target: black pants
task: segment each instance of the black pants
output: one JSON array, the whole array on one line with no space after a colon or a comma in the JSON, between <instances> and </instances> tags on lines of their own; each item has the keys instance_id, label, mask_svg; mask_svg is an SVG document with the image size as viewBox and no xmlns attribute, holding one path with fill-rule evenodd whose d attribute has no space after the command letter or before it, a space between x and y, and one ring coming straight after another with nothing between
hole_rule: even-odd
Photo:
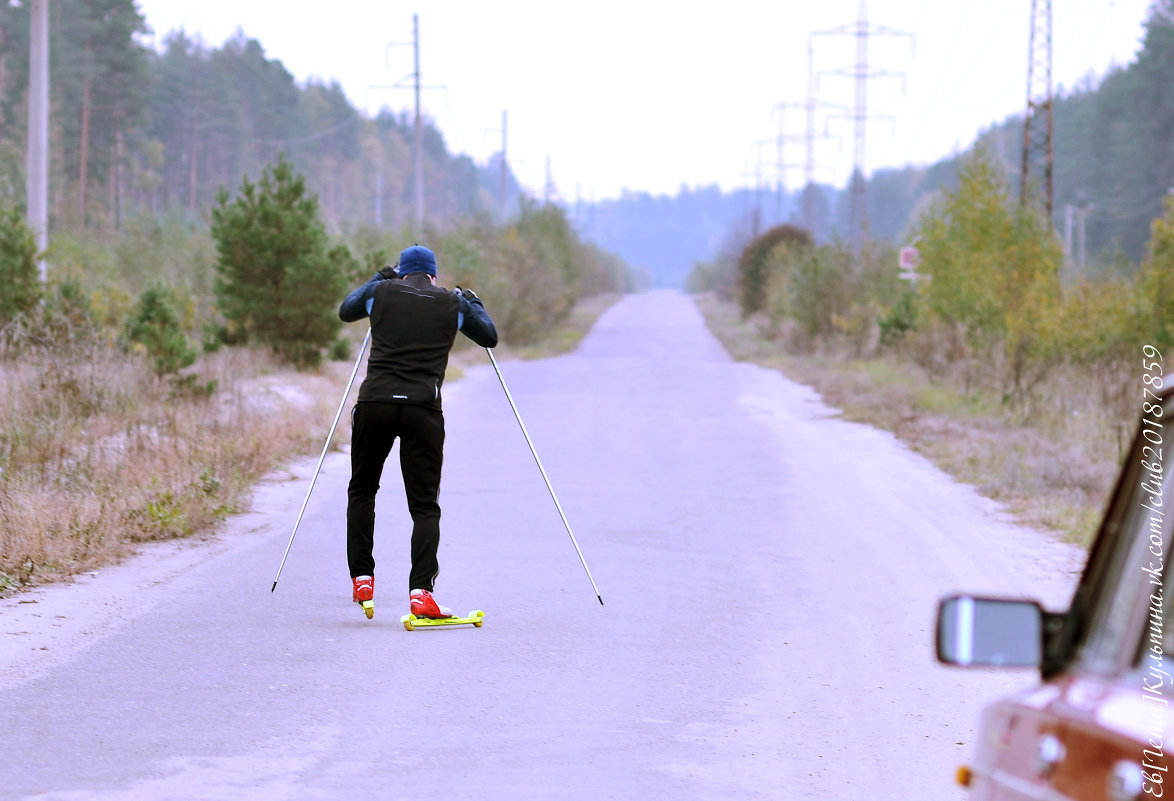
<instances>
[{"instance_id":1,"label":"black pants","mask_svg":"<svg viewBox=\"0 0 1174 801\"><path fill-rule=\"evenodd\" d=\"M375 501L384 464L397 437L400 441L400 462L409 512L413 521L409 589L432 589L439 569L437 559L441 511L438 501L443 456L444 421L442 412L424 407L397 403L364 402L356 404L353 419L351 454L352 474L348 489L347 526L347 554L351 576L374 575L373 542L375 515Z\"/></svg>"}]
</instances>

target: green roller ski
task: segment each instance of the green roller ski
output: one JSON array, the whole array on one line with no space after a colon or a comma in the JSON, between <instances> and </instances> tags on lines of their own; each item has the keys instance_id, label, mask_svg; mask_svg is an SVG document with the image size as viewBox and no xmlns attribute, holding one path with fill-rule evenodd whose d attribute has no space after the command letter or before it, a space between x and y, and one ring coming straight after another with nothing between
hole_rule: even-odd
<instances>
[{"instance_id":1,"label":"green roller ski","mask_svg":"<svg viewBox=\"0 0 1174 801\"><path fill-rule=\"evenodd\" d=\"M455 616L446 618L436 618L418 617L412 614L408 614L401 617L401 622L406 630L411 631L417 628L464 625L470 625L480 628L483 624L484 613L480 610L470 612L466 617Z\"/></svg>"}]
</instances>

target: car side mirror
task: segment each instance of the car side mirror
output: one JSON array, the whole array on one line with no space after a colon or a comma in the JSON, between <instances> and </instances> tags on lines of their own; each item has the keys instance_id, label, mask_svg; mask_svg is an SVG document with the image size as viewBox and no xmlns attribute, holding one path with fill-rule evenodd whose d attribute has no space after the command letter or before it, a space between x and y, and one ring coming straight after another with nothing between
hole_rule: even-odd
<instances>
[{"instance_id":1,"label":"car side mirror","mask_svg":"<svg viewBox=\"0 0 1174 801\"><path fill-rule=\"evenodd\" d=\"M939 661L946 664L964 666L1018 667L1037 667L1041 665L1044 625L1044 612L1038 602L958 596L944 599L939 603L936 631L936 654Z\"/></svg>"}]
</instances>

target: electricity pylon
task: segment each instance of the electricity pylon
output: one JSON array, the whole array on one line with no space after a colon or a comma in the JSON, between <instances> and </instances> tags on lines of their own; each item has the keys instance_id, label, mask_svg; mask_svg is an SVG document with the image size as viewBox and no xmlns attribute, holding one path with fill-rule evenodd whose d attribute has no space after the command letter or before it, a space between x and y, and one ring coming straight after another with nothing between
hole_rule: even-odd
<instances>
[{"instance_id":1,"label":"electricity pylon","mask_svg":"<svg viewBox=\"0 0 1174 801\"><path fill-rule=\"evenodd\" d=\"M1051 0L1032 0L1031 5L1027 91L1027 102L1024 125L1020 182L1020 203L1026 203L1032 178L1038 178L1046 219L1051 221L1053 206L1053 163L1054 157L1053 136L1052 49L1052 19Z\"/></svg>"},{"instance_id":2,"label":"electricity pylon","mask_svg":"<svg viewBox=\"0 0 1174 801\"><path fill-rule=\"evenodd\" d=\"M860 0L857 22L824 31L817 31L812 35L852 35L856 40L856 58L854 66L832 71L828 73L855 78L855 107L851 116L854 122L854 160L853 173L850 182L850 238L854 245L859 244L862 232L866 227L866 175L865 171L866 123L870 117L867 110L867 86L870 79L891 76L898 76L904 79L904 74L870 67L868 60L868 42L871 37L880 35L909 37L915 41L913 34L873 24L867 20L867 0Z\"/></svg>"}]
</instances>

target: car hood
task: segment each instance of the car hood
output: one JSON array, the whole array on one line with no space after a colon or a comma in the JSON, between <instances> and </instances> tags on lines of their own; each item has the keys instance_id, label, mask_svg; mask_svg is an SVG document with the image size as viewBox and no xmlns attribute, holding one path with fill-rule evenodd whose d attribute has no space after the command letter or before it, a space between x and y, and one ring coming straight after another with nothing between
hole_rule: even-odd
<instances>
[{"instance_id":1,"label":"car hood","mask_svg":"<svg viewBox=\"0 0 1174 801\"><path fill-rule=\"evenodd\" d=\"M1174 699L1174 688L1168 680L1157 690L1168 692L1164 696L1145 689L1140 672L1110 679L1098 676L1067 675L1015 694L986 708L976 767L980 790L974 797L983 799L1042 798L1082 801L1140 797L1147 782L1159 793L1174 759L1169 744L1174 744L1174 709L1165 702ZM1108 792L1111 787L1131 787L1131 792L1120 795ZM1045 753L1052 755L1051 768L1040 760Z\"/></svg>"}]
</instances>

